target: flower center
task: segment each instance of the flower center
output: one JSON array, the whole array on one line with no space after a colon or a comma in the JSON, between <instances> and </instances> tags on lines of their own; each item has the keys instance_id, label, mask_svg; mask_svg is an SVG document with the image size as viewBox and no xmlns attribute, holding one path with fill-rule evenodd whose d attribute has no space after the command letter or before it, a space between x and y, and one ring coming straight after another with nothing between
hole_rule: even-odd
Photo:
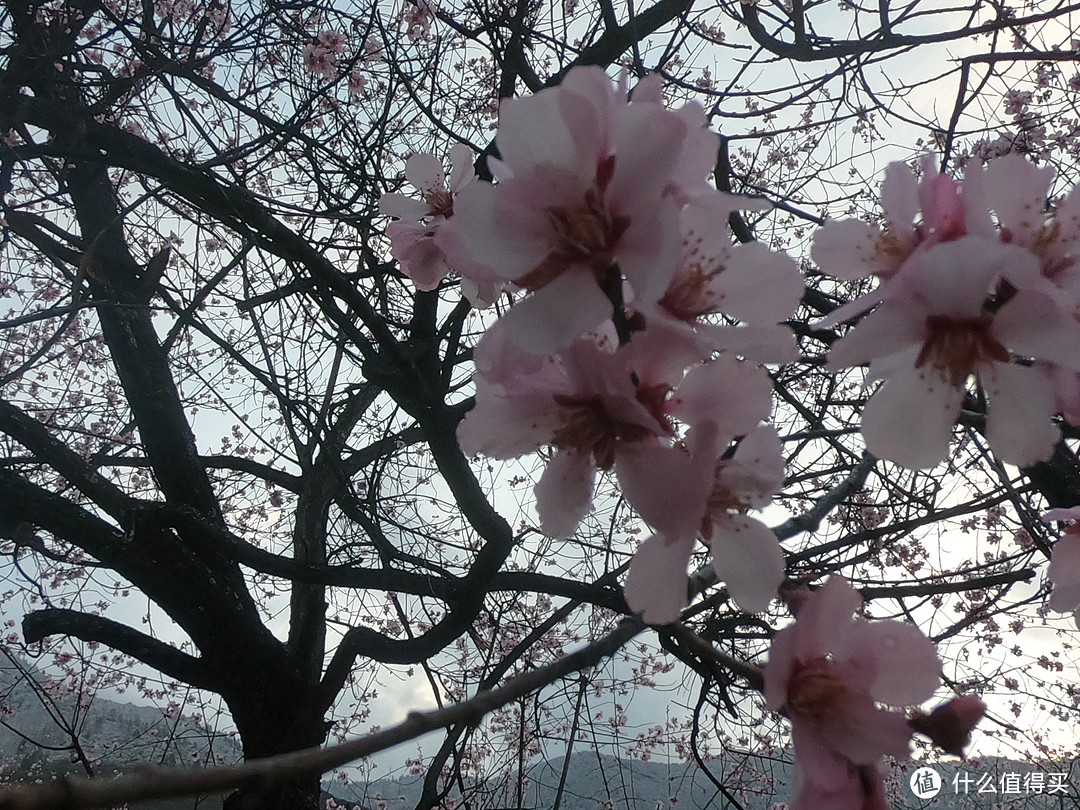
<instances>
[{"instance_id":1,"label":"flower center","mask_svg":"<svg viewBox=\"0 0 1080 810\"><path fill-rule=\"evenodd\" d=\"M450 218L454 213L453 202L453 198L450 192L444 189L436 189L428 190L424 199L429 208L429 214L446 218Z\"/></svg>"},{"instance_id":2,"label":"flower center","mask_svg":"<svg viewBox=\"0 0 1080 810\"><path fill-rule=\"evenodd\" d=\"M1040 259L1044 276L1052 280L1073 266L1076 261L1071 252L1065 253L1057 245L1060 235L1061 228L1059 222L1052 222L1041 227L1030 248Z\"/></svg>"},{"instance_id":3,"label":"flower center","mask_svg":"<svg viewBox=\"0 0 1080 810\"><path fill-rule=\"evenodd\" d=\"M799 666L792 677L788 689L787 708L792 715L799 715L817 720L839 713L843 705L848 699L848 688L835 671L835 663L822 656Z\"/></svg>"},{"instance_id":4,"label":"flower center","mask_svg":"<svg viewBox=\"0 0 1080 810\"><path fill-rule=\"evenodd\" d=\"M630 224L629 217L614 215L609 211L604 198L606 188L613 174L615 157L609 156L598 164L594 184L585 193L582 206L574 208L563 206L550 206L545 211L554 239L554 247L539 265L515 281L517 285L529 291L534 291L548 284L573 265L586 265L591 267L599 282L613 263L613 255L619 240Z\"/></svg>"},{"instance_id":5,"label":"flower center","mask_svg":"<svg viewBox=\"0 0 1080 810\"><path fill-rule=\"evenodd\" d=\"M686 322L693 323L702 315L709 314L717 311L716 297L709 289L710 282L725 269L722 265L707 272L698 262L684 267L658 303L673 316Z\"/></svg>"},{"instance_id":6,"label":"flower center","mask_svg":"<svg viewBox=\"0 0 1080 810\"><path fill-rule=\"evenodd\" d=\"M646 407L657 423L655 429L649 426L620 419L611 413L600 395L555 395L554 400L562 408L563 424L554 433L552 442L557 448L574 449L592 454L596 464L600 469L609 470L614 465L616 447L619 442L637 442L671 430L668 418L663 412L663 405L670 389L667 385L640 387L637 392L637 400Z\"/></svg>"},{"instance_id":7,"label":"flower center","mask_svg":"<svg viewBox=\"0 0 1080 810\"><path fill-rule=\"evenodd\" d=\"M713 486L707 500L706 508L699 531L704 541L708 542L712 539L714 527L714 519L720 516L745 513L749 508L745 498L737 492L731 490L722 480L722 472L728 462L720 461L715 469Z\"/></svg>"},{"instance_id":8,"label":"flower center","mask_svg":"<svg viewBox=\"0 0 1080 810\"><path fill-rule=\"evenodd\" d=\"M991 333L991 315L983 315L976 318L955 318L947 316L931 315L926 318L924 343L914 365L918 369L928 364L942 371L953 386L961 386L979 365L989 362L1008 362L1010 358L1009 352Z\"/></svg>"}]
</instances>

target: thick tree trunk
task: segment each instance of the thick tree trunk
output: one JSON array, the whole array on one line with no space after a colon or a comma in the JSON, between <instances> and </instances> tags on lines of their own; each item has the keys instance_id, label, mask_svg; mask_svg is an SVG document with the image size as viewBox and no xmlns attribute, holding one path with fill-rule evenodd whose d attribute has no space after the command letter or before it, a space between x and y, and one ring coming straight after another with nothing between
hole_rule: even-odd
<instances>
[{"instance_id":1,"label":"thick tree trunk","mask_svg":"<svg viewBox=\"0 0 1080 810\"><path fill-rule=\"evenodd\" d=\"M317 810L320 806L321 787L319 777L315 776L296 781L285 781L253 786L249 788L235 791L226 798L223 804L223 810Z\"/></svg>"},{"instance_id":2,"label":"thick tree trunk","mask_svg":"<svg viewBox=\"0 0 1080 810\"><path fill-rule=\"evenodd\" d=\"M319 777L311 777L300 781L285 782L262 786L256 786L249 789L236 791L227 797L223 804L223 810L315 810L319 809L321 791Z\"/></svg>"},{"instance_id":3,"label":"thick tree trunk","mask_svg":"<svg viewBox=\"0 0 1080 810\"><path fill-rule=\"evenodd\" d=\"M312 702L299 693L293 700L280 701L283 695L279 689L275 695L267 695L266 686L252 689L251 696L255 699L241 701L242 705L230 705L240 734L246 760L265 758L321 745L325 738L325 729L321 710L312 707ZM300 779L278 779L256 783L235 792L226 799L224 810L316 810L320 805L320 774Z\"/></svg>"}]
</instances>

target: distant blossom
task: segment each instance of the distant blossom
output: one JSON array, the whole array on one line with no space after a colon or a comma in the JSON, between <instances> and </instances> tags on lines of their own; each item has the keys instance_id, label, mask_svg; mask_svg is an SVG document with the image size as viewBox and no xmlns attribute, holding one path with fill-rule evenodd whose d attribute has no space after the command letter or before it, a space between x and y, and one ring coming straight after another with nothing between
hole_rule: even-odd
<instances>
[{"instance_id":1,"label":"distant blossom","mask_svg":"<svg viewBox=\"0 0 1080 810\"><path fill-rule=\"evenodd\" d=\"M429 0L407 0L405 9L402 13L401 19L405 26L407 36L411 39L422 39L428 36L437 11L437 5Z\"/></svg>"},{"instance_id":2,"label":"distant blossom","mask_svg":"<svg viewBox=\"0 0 1080 810\"><path fill-rule=\"evenodd\" d=\"M459 143L450 149L451 171L447 178L440 160L430 153L415 154L406 161L405 178L420 194L420 199L398 193L388 193L379 199L379 212L398 219L387 227L392 253L399 262L404 273L423 291L435 290L451 269L442 250L436 242L436 237L442 227L456 214L456 198L476 179L472 167L472 151ZM473 275L474 280L485 286L489 280Z\"/></svg>"}]
</instances>

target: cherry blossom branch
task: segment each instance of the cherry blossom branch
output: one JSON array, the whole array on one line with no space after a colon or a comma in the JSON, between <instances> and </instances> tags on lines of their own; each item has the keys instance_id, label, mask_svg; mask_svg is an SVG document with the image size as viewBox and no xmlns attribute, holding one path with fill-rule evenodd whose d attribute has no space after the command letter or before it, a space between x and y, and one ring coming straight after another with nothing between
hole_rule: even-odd
<instances>
[{"instance_id":1,"label":"cherry blossom branch","mask_svg":"<svg viewBox=\"0 0 1080 810\"><path fill-rule=\"evenodd\" d=\"M332 748L314 748L252 761L232 767L210 768L195 772L176 768L150 767L108 781L65 778L49 785L20 785L0 790L0 810L71 810L122 805L130 802L202 794L220 794L239 788L265 794L278 785L324 772L416 738L434 730L460 724L478 724L484 715L573 673L595 666L615 652L646 627L639 618L622 619L611 632L585 647L546 666L523 673L496 689L481 692L468 700L442 709L423 713L413 712L399 725Z\"/></svg>"},{"instance_id":2,"label":"cherry blossom branch","mask_svg":"<svg viewBox=\"0 0 1080 810\"><path fill-rule=\"evenodd\" d=\"M726 669L747 681L748 685L759 693L764 687L763 675L758 667L727 655L681 623L676 623L665 628L678 642L693 653L710 668Z\"/></svg>"},{"instance_id":3,"label":"cherry blossom branch","mask_svg":"<svg viewBox=\"0 0 1080 810\"><path fill-rule=\"evenodd\" d=\"M0 431L29 450L36 461L46 463L111 516L119 520L139 503L87 464L85 460L49 432L50 428L7 400L0 400Z\"/></svg>"},{"instance_id":4,"label":"cherry blossom branch","mask_svg":"<svg viewBox=\"0 0 1080 810\"><path fill-rule=\"evenodd\" d=\"M26 644L34 644L51 635L64 635L92 642L97 641L149 664L169 676L200 688L212 689L215 684L206 661L183 652L177 648L113 620L69 609L47 608L26 614L21 623Z\"/></svg>"},{"instance_id":5,"label":"cherry blossom branch","mask_svg":"<svg viewBox=\"0 0 1080 810\"><path fill-rule=\"evenodd\" d=\"M896 34L889 30L883 30L877 38L864 37L857 40L830 40L803 37L796 33L795 42L785 42L768 33L760 18L760 13L754 5L742 4L740 20L757 43L775 55L801 62L812 62L844 57L856 54L860 56L923 44L946 42L993 32L1007 28L1017 28L1073 12L1079 7L1072 5L1019 18L1008 18L1003 15L987 23L929 34ZM795 14L797 23L802 21L801 15Z\"/></svg>"},{"instance_id":6,"label":"cherry blossom branch","mask_svg":"<svg viewBox=\"0 0 1080 810\"><path fill-rule=\"evenodd\" d=\"M814 532L822 521L836 506L856 492L863 488L870 473L873 469L877 459L865 451L860 461L854 466L845 479L816 501L813 507L801 514L791 518L775 528L774 532L779 539L784 540L803 532Z\"/></svg>"},{"instance_id":7,"label":"cherry blossom branch","mask_svg":"<svg viewBox=\"0 0 1080 810\"><path fill-rule=\"evenodd\" d=\"M924 597L934 594L953 593L987 589L1001 585L1006 585L1021 581L1029 581L1037 572L1032 567L956 582L924 583L902 586L867 587L859 589L860 593L865 601L884 598L902 598L908 596Z\"/></svg>"}]
</instances>

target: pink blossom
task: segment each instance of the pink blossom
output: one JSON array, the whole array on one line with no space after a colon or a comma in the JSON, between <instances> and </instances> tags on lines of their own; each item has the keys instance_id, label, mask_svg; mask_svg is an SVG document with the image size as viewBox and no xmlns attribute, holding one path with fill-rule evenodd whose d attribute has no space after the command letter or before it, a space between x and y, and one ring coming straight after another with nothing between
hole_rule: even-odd
<instances>
[{"instance_id":1,"label":"pink blossom","mask_svg":"<svg viewBox=\"0 0 1080 810\"><path fill-rule=\"evenodd\" d=\"M682 249L677 270L656 307L644 311L647 324L663 317L692 331L701 342L703 357L726 350L760 362L787 362L797 358L793 332L779 323L793 315L805 290L804 279L795 262L785 254L770 250L760 242L739 245L733 244L725 229L716 227L736 211L768 208L768 203L716 192L686 207L681 215ZM712 317L719 313L743 325L718 325Z\"/></svg>"},{"instance_id":2,"label":"pink blossom","mask_svg":"<svg viewBox=\"0 0 1080 810\"><path fill-rule=\"evenodd\" d=\"M437 11L437 5L429 0L407 0L407 7L402 13L402 20L406 27L406 35L411 39L415 40L424 38L428 35Z\"/></svg>"},{"instance_id":3,"label":"pink blossom","mask_svg":"<svg viewBox=\"0 0 1080 810\"><path fill-rule=\"evenodd\" d=\"M672 382L649 374L640 358L645 335L638 335L631 345L612 352L607 342L584 337L570 346L561 356L548 358L535 368L491 382L481 375L477 379L477 403L459 426L458 437L464 453L482 452L497 459L519 456L549 444L557 448L535 489L536 506L544 533L558 537L569 536L590 508L595 470L633 467L646 447L667 450L667 458L651 460L677 462L678 451L659 443L672 435L672 427L663 407Z\"/></svg>"},{"instance_id":4,"label":"pink blossom","mask_svg":"<svg viewBox=\"0 0 1080 810\"><path fill-rule=\"evenodd\" d=\"M975 696L968 695L956 697L937 707L929 714L916 713L908 722L913 730L930 738L933 743L947 753L960 757L964 757L964 749L969 743L972 730L985 714L986 707L982 700Z\"/></svg>"},{"instance_id":5,"label":"pink blossom","mask_svg":"<svg viewBox=\"0 0 1080 810\"><path fill-rule=\"evenodd\" d=\"M669 111L660 103L658 81L643 81L629 105L600 68L576 68L557 86L523 99L506 100L500 109L498 145L502 159L490 161L497 185L478 183L464 190L457 203L455 220L440 232L438 242L459 273L499 277L530 293L506 314L516 341L535 354L553 353L612 316L614 301L625 300L639 307L651 306L663 295L675 271L680 248L679 215L683 203L704 192L707 167L715 159L716 137L706 132L701 111Z\"/></svg>"},{"instance_id":6,"label":"pink blossom","mask_svg":"<svg viewBox=\"0 0 1080 810\"><path fill-rule=\"evenodd\" d=\"M441 163L433 154L423 153L414 155L406 162L405 177L422 195L422 200L395 193L387 194L378 200L380 213L399 219L387 227L393 256L399 261L402 271L413 280L420 291L434 290L451 270L442 251L436 242L436 234L455 213L456 197L475 180L471 163L472 153L465 145L457 144L450 149L452 167L449 179L445 177Z\"/></svg>"},{"instance_id":7,"label":"pink blossom","mask_svg":"<svg viewBox=\"0 0 1080 810\"><path fill-rule=\"evenodd\" d=\"M337 63L335 55L328 51L317 42L310 42L305 45L303 54L306 68L312 74L326 78L333 78L336 74Z\"/></svg>"},{"instance_id":8,"label":"pink blossom","mask_svg":"<svg viewBox=\"0 0 1080 810\"><path fill-rule=\"evenodd\" d=\"M1080 253L1080 193L1076 190L1048 210L1047 201L1054 172L1050 167L1038 167L1018 154L1004 156L989 163L985 171L986 199L997 216L1002 241L1025 248L1037 258L1046 289L1073 318L1080 318L1080 265L1076 258ZM1080 425L1080 377L1070 364L1038 363L1039 367L1051 382L1055 400L1054 411L1062 414L1070 424Z\"/></svg>"},{"instance_id":9,"label":"pink blossom","mask_svg":"<svg viewBox=\"0 0 1080 810\"><path fill-rule=\"evenodd\" d=\"M347 42L345 34L339 31L327 30L323 30L318 33L316 37L317 43L331 53L336 54L340 54L344 52Z\"/></svg>"},{"instance_id":10,"label":"pink blossom","mask_svg":"<svg viewBox=\"0 0 1080 810\"><path fill-rule=\"evenodd\" d=\"M765 610L783 580L785 568L783 554L776 536L763 522L747 514L749 510L766 508L784 483L785 465L780 438L772 426L762 425L743 438L729 459L726 451L717 458L702 533L703 539L710 544L714 568L718 578L726 583L733 599L744 611L757 612Z\"/></svg>"},{"instance_id":11,"label":"pink blossom","mask_svg":"<svg viewBox=\"0 0 1080 810\"><path fill-rule=\"evenodd\" d=\"M687 567L698 534L710 545L716 577L726 582L733 599L744 611L755 612L764 611L784 577L784 558L776 537L766 525L746 512L767 506L784 481L784 461L779 437L771 426L757 426L730 451L727 439L716 441L714 424L704 430L711 435L698 450L694 479L705 478L708 492L700 527L692 534L680 536L658 534L644 541L632 561L624 591L629 606L651 624L667 624L675 621L687 603Z\"/></svg>"},{"instance_id":12,"label":"pink blossom","mask_svg":"<svg viewBox=\"0 0 1080 810\"><path fill-rule=\"evenodd\" d=\"M697 542L695 533L675 538L654 533L640 545L631 561L624 589L624 596L631 610L642 615L644 622L653 625L665 625L676 621L688 602L688 565Z\"/></svg>"},{"instance_id":13,"label":"pink blossom","mask_svg":"<svg viewBox=\"0 0 1080 810\"><path fill-rule=\"evenodd\" d=\"M931 468L946 456L949 439L971 378L978 380L988 401L986 434L992 449L1005 461L1023 467L1049 457L1061 433L1050 421L1055 409L1054 387L1042 369L1013 359L1042 360L1080 371L1080 326L1045 290L1038 291L1039 264L1028 250L967 235L919 252L908 261L886 300L830 349L830 365L835 368L871 362L869 378L885 380L863 409L862 430L869 452L911 468Z\"/></svg>"},{"instance_id":14,"label":"pink blossom","mask_svg":"<svg viewBox=\"0 0 1080 810\"><path fill-rule=\"evenodd\" d=\"M306 44L304 50L305 65L308 71L316 75L329 79L335 78L338 73L338 57L344 50L346 42L344 34L334 31L321 31L314 39Z\"/></svg>"},{"instance_id":15,"label":"pink blossom","mask_svg":"<svg viewBox=\"0 0 1080 810\"><path fill-rule=\"evenodd\" d=\"M1076 624L1080 629L1080 506L1075 507L1052 509L1043 514L1042 520L1047 523L1055 521L1067 522L1064 535L1054 544L1048 574L1049 579L1053 587L1048 603L1051 609L1058 612L1073 612Z\"/></svg>"},{"instance_id":16,"label":"pink blossom","mask_svg":"<svg viewBox=\"0 0 1080 810\"><path fill-rule=\"evenodd\" d=\"M850 280L870 273L883 280L876 290L833 313L824 323L835 324L880 304L856 329L833 346L829 358L834 367L871 361L870 378L885 380L863 412L863 433L871 452L910 467L932 467L945 457L952 427L973 378L981 388L979 395L988 399L987 436L993 449L1005 461L1024 467L1048 457L1060 434L1049 418L1059 412L1071 421L1080 418L1080 273L1073 258L1080 243L1080 196L1075 193L1050 212L1045 204L1053 171L1037 167L1018 155L1005 155L982 167L970 163L962 185L938 173L924 160L924 179L917 185L909 168L891 166L882 190L886 229L851 221L827 225L815 239L814 257L830 273ZM920 209L921 222L911 224Z\"/></svg>"},{"instance_id":17,"label":"pink blossom","mask_svg":"<svg viewBox=\"0 0 1080 810\"><path fill-rule=\"evenodd\" d=\"M889 164L882 188L883 228L857 220L829 221L815 232L811 254L815 262L828 274L844 280L854 280L873 275L882 281L877 289L840 308L820 323L824 326L835 325L860 314L886 298L892 280L911 257L921 250L971 234L993 236L982 193L983 186L977 173L962 184L938 172L930 155L922 160L923 177L920 181L909 166L899 163Z\"/></svg>"},{"instance_id":18,"label":"pink blossom","mask_svg":"<svg viewBox=\"0 0 1080 810\"><path fill-rule=\"evenodd\" d=\"M347 78L348 90L348 95L350 102L355 103L364 98L367 92L368 78L355 67L350 70Z\"/></svg>"},{"instance_id":19,"label":"pink blossom","mask_svg":"<svg viewBox=\"0 0 1080 810\"><path fill-rule=\"evenodd\" d=\"M373 37L367 37L363 44L362 57L362 61L366 64L385 61L385 55L382 44L379 40Z\"/></svg>"},{"instance_id":20,"label":"pink blossom","mask_svg":"<svg viewBox=\"0 0 1080 810\"><path fill-rule=\"evenodd\" d=\"M791 720L795 752L795 782L792 810L882 810L886 809L879 766L881 756L907 757L911 730L903 714L881 706L900 708L920 703L930 697L940 681L940 666L932 643L915 627L896 621L871 622L852 616L863 605L860 595L843 579L834 575L820 590L807 596L800 606L795 623L776 632L764 670L765 705L786 715Z\"/></svg>"},{"instance_id":21,"label":"pink blossom","mask_svg":"<svg viewBox=\"0 0 1080 810\"><path fill-rule=\"evenodd\" d=\"M1018 154L1009 154L989 162L985 169L985 197L989 207L996 213L1001 241L1027 248L1038 259L1042 276L1064 295L1076 314L1080 315L1080 265L1076 258L1080 253L1080 194L1075 190L1051 209L1046 206L1054 173L1051 167L1039 167Z\"/></svg>"},{"instance_id":22,"label":"pink blossom","mask_svg":"<svg viewBox=\"0 0 1080 810\"><path fill-rule=\"evenodd\" d=\"M477 350L476 404L458 427L459 443L466 454L481 453L497 458L513 458L550 444L556 450L536 487L536 505L544 533L558 537L569 536L590 508L595 470L615 470L626 497L646 522L668 537L693 537L701 523L710 481L684 448L678 446L677 418L690 426L713 419L728 436L745 434L769 414L771 387L770 378L759 369L726 356L685 373L687 354L678 352L662 329L638 331L627 345L615 349L610 338L591 336L577 340L561 354L544 359L521 351L507 335L505 324L487 335Z\"/></svg>"},{"instance_id":23,"label":"pink blossom","mask_svg":"<svg viewBox=\"0 0 1080 810\"><path fill-rule=\"evenodd\" d=\"M1004 103L1005 112L1010 115L1017 115L1023 112L1033 101L1033 93L1030 91L1021 91L1013 89L1006 92Z\"/></svg>"}]
</instances>

